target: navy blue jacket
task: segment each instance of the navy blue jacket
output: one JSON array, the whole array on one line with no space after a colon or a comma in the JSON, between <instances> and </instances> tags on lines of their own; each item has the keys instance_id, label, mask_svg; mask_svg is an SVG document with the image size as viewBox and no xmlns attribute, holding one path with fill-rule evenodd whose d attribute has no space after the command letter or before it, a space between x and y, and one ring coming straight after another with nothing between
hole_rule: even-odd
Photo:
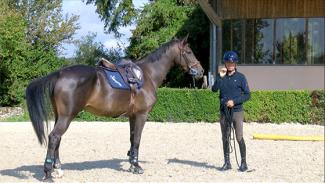
<instances>
[{"instance_id":1,"label":"navy blue jacket","mask_svg":"<svg viewBox=\"0 0 325 183\"><path fill-rule=\"evenodd\" d=\"M245 76L241 73L237 71L232 75L230 76L229 77L227 73L222 79L218 74L214 84L212 87L212 91L216 93L219 89L220 91L220 96L219 94L220 102L220 110L222 110L225 105L228 102L226 101L233 100L234 102L233 112L238 112L243 110L242 104L250 98L250 91Z\"/></svg>"}]
</instances>

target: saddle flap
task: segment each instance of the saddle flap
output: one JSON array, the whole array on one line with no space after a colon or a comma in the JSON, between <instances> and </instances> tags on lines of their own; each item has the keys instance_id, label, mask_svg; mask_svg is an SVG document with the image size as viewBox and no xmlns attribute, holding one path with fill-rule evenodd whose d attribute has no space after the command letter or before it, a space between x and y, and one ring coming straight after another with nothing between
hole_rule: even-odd
<instances>
[{"instance_id":1,"label":"saddle flap","mask_svg":"<svg viewBox=\"0 0 325 183\"><path fill-rule=\"evenodd\" d=\"M126 83L121 75L118 71L108 70L109 69L104 69L105 74L107 78L108 82L112 88L121 89L129 90L131 89L128 83Z\"/></svg>"}]
</instances>

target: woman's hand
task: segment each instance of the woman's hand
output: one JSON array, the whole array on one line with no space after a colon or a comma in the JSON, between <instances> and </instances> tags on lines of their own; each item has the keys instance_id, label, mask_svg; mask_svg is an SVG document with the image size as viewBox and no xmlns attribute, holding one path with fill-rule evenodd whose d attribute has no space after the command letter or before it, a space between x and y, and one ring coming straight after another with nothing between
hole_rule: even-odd
<instances>
[{"instance_id":1,"label":"woman's hand","mask_svg":"<svg viewBox=\"0 0 325 183\"><path fill-rule=\"evenodd\" d=\"M221 68L219 74L222 79L226 74L227 72L227 69L225 68Z\"/></svg>"},{"instance_id":2,"label":"woman's hand","mask_svg":"<svg viewBox=\"0 0 325 183\"><path fill-rule=\"evenodd\" d=\"M229 100L227 103L227 107L232 108L234 105L234 101L233 100Z\"/></svg>"}]
</instances>

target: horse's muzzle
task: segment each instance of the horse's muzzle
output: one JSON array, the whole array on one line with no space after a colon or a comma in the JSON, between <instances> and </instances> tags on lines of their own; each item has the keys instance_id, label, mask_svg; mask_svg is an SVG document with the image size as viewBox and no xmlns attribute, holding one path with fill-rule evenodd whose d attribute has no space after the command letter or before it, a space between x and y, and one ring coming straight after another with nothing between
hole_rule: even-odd
<instances>
[{"instance_id":1,"label":"horse's muzzle","mask_svg":"<svg viewBox=\"0 0 325 183\"><path fill-rule=\"evenodd\" d=\"M195 77L195 79L201 79L203 76L204 70L202 69L196 69L192 68L189 70L189 74Z\"/></svg>"}]
</instances>

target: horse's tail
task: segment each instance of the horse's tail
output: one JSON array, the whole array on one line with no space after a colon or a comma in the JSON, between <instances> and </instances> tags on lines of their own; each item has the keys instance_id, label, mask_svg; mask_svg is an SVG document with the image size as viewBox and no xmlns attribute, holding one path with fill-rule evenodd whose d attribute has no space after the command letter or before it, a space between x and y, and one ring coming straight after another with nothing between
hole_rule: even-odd
<instances>
[{"instance_id":1,"label":"horse's tail","mask_svg":"<svg viewBox=\"0 0 325 183\"><path fill-rule=\"evenodd\" d=\"M48 126L48 119L52 108L51 101L53 98L53 93L55 85L56 82L59 76L59 72L54 72L42 78L33 81L27 86L26 91L26 99L29 116L36 134L38 138L38 140L41 145L46 142L45 134L44 129L44 123L42 122L46 121L47 128Z\"/></svg>"}]
</instances>

